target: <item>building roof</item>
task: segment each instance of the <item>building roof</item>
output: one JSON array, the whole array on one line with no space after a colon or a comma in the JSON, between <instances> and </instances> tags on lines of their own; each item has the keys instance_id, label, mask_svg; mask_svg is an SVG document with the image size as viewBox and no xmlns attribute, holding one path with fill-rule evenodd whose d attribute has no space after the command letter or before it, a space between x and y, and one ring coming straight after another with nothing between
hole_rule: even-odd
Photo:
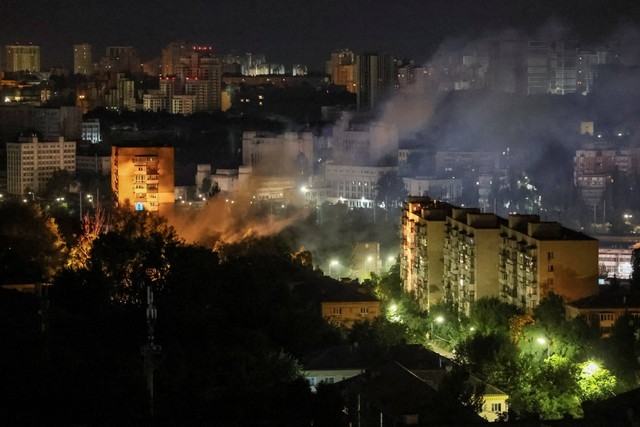
<instances>
[{"instance_id":1,"label":"building roof","mask_svg":"<svg viewBox=\"0 0 640 427\"><path fill-rule=\"evenodd\" d=\"M631 292L630 290L625 287L620 286L616 287L610 287L595 295L588 296L571 302L566 305L580 309L620 309L629 308L640 309L640 293Z\"/></svg>"},{"instance_id":2,"label":"building roof","mask_svg":"<svg viewBox=\"0 0 640 427\"><path fill-rule=\"evenodd\" d=\"M437 369L455 364L452 361L438 354L419 345L400 345L389 348L385 352L372 354L371 349L365 346L353 345L340 345L326 348L312 353L304 357L302 363L306 370L317 370L364 369L373 365L385 362L398 362L409 369Z\"/></svg>"},{"instance_id":3,"label":"building roof","mask_svg":"<svg viewBox=\"0 0 640 427\"><path fill-rule=\"evenodd\" d=\"M376 297L372 295L370 290L357 282L353 281L351 282L327 282L327 284L322 290L322 302L365 302L380 301Z\"/></svg>"}]
</instances>

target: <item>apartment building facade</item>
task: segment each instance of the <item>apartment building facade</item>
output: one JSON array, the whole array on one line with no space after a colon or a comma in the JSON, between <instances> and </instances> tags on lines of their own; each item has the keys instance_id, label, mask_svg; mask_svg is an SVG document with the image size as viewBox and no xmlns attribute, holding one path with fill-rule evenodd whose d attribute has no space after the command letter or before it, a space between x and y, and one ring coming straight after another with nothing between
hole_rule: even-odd
<instances>
[{"instance_id":1,"label":"apartment building facade","mask_svg":"<svg viewBox=\"0 0 640 427\"><path fill-rule=\"evenodd\" d=\"M443 300L454 304L460 312L468 315L475 301L483 297L496 297L527 310L534 308L550 291L558 294L567 302L598 293L598 240L564 227L559 223L541 221L538 215L511 215L507 220L490 213L481 213L477 208L460 208L423 197L410 197L405 205L402 223L402 254L400 268L404 289L415 293L423 306L433 305Z\"/></svg>"},{"instance_id":2,"label":"apartment building facade","mask_svg":"<svg viewBox=\"0 0 640 427\"><path fill-rule=\"evenodd\" d=\"M427 197L409 197L403 210L402 227L402 253L400 259L400 270L405 292L414 292L422 307L428 307L434 305L443 300L444 296L443 278L444 274L444 262L428 262L432 260L439 260L443 259L446 217L451 214L453 206L447 203L432 200Z\"/></svg>"},{"instance_id":3,"label":"apartment building facade","mask_svg":"<svg viewBox=\"0 0 640 427\"><path fill-rule=\"evenodd\" d=\"M157 212L164 214L172 211L174 204L174 147L125 147L113 146L111 157L111 179L113 193L118 206L130 206L133 210Z\"/></svg>"},{"instance_id":4,"label":"apartment building facade","mask_svg":"<svg viewBox=\"0 0 640 427\"><path fill-rule=\"evenodd\" d=\"M564 227L560 223L540 221L538 215L510 215L508 225L501 226L499 249L500 295L503 300L526 309L532 309L550 292L560 295L566 301L572 301L598 293L598 240Z\"/></svg>"},{"instance_id":5,"label":"apartment building facade","mask_svg":"<svg viewBox=\"0 0 640 427\"><path fill-rule=\"evenodd\" d=\"M74 176L76 168L76 141L65 141L63 137L59 137L57 141L40 142L35 134L19 138L18 143L6 143L7 157L7 190L10 195L23 195L30 191L35 192L40 192L44 190L47 183L57 170L65 170Z\"/></svg>"}]
</instances>

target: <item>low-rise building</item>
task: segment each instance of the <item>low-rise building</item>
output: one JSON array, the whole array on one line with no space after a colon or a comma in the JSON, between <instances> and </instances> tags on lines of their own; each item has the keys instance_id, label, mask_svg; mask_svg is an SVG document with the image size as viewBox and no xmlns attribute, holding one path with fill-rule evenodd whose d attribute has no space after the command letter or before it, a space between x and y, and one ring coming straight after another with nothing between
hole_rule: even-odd
<instances>
[{"instance_id":1,"label":"low-rise building","mask_svg":"<svg viewBox=\"0 0 640 427\"><path fill-rule=\"evenodd\" d=\"M591 325L599 326L603 336L608 337L614 325L622 315L629 314L640 319L640 299L638 295L619 285L614 285L601 291L600 293L576 300L569 303L565 304L565 311L567 318L572 319L582 315Z\"/></svg>"},{"instance_id":2,"label":"low-rise building","mask_svg":"<svg viewBox=\"0 0 640 427\"><path fill-rule=\"evenodd\" d=\"M381 315L381 305L380 300L371 295L369 291L356 282L344 283L338 288L334 288L332 292L324 297L321 303L322 317L333 323L345 326L350 327L357 322L372 321Z\"/></svg>"}]
</instances>

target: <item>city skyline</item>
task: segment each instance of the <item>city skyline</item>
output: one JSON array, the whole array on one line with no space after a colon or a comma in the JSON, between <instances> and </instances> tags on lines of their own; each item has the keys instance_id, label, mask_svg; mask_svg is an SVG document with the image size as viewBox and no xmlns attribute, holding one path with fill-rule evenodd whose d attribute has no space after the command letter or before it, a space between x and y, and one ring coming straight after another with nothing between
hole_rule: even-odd
<instances>
[{"instance_id":1,"label":"city skyline","mask_svg":"<svg viewBox=\"0 0 640 427\"><path fill-rule=\"evenodd\" d=\"M640 7L630 0L565 2L515 0L508 3L493 1L480 3L464 0L456 2L435 1L423 2L408 0L390 3L381 0L342 2L331 0L313 4L285 0L275 3L241 0L233 3L219 2L213 5L201 0L188 0L178 4L164 0L153 2L144 0L133 3L119 0L106 3L102 2L73 0L58 4L36 0L21 1L8 0L3 8L3 29L0 35L0 44L36 44L42 46L42 67L62 66L72 68L72 45L80 43L92 43L96 59L101 57L106 46L130 45L136 48L143 60L159 56L162 48L173 40L182 39L214 45L215 53L245 52L264 53L269 62L286 64L301 63L320 72L331 51L347 47L357 52L380 50L401 58L412 58L418 63L425 62L443 41L457 38L478 39L513 30L530 37L539 37L541 32L550 31L589 43L605 42L623 31L640 34L635 28L640 21Z\"/></svg>"}]
</instances>

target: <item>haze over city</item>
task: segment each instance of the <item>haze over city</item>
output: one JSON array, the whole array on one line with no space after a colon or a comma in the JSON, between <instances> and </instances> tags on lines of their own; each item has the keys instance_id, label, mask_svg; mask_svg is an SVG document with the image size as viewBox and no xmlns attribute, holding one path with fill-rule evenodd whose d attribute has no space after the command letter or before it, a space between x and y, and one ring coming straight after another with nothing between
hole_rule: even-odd
<instances>
[{"instance_id":1,"label":"haze over city","mask_svg":"<svg viewBox=\"0 0 640 427\"><path fill-rule=\"evenodd\" d=\"M0 350L0 425L130 426L465 426L493 421L517 427L640 425L640 227L640 6L636 1L412 0L294 1L4 0L0 7Z\"/></svg>"}]
</instances>

